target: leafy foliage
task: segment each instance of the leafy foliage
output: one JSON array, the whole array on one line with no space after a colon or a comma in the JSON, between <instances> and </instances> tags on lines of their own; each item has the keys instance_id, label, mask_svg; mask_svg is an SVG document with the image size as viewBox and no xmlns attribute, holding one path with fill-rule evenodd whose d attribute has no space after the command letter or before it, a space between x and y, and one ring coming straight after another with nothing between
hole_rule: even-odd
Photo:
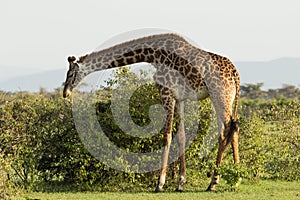
<instances>
[{"instance_id":1,"label":"leafy foliage","mask_svg":"<svg viewBox=\"0 0 300 200\"><path fill-rule=\"evenodd\" d=\"M5 194L13 193L15 186L24 187L29 190L60 190L64 189L87 190L95 189L108 191L134 189L147 190L148 186L153 189L159 172L152 172L141 174L127 173L114 170L95 159L84 147L76 131L72 116L71 103L61 98L61 90L52 93L34 94L17 93L13 94L7 94L1 93L0 118L0 193ZM229 148L224 158L224 162L219 171L228 184L234 187L241 177L245 179L269 179L299 181L300 173L300 145L299 141L300 133L300 101L296 99L281 98L268 100L243 98L240 102L240 150L241 164L233 166L232 154ZM110 107L112 91L119 83L124 83L128 78L136 82L148 78L145 74L137 77L124 68L116 72L115 76L107 82L107 87L97 91L96 109L97 109L99 123L111 141L120 147L132 152L151 152L163 145L163 137L159 133L150 139L146 138L136 138L124 133L114 122ZM186 153L188 184L198 183L200 178L206 180L206 175L214 166L216 155L216 145L203 156L199 154L209 127L212 107L208 99L199 103L199 116L200 122L197 134ZM151 106L160 102L159 94L154 84L147 84L135 91L130 100L129 113L135 123L142 127L150 123L149 110ZM173 184L173 179L177 174L178 163L176 162L169 167L167 184ZM54 189L53 185L59 186Z\"/></svg>"}]
</instances>

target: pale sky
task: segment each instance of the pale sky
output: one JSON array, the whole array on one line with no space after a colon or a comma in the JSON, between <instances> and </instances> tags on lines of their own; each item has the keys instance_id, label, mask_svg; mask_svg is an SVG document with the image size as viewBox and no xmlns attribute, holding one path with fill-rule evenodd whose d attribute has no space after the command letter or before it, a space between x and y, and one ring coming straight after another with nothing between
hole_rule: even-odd
<instances>
[{"instance_id":1,"label":"pale sky","mask_svg":"<svg viewBox=\"0 0 300 200\"><path fill-rule=\"evenodd\" d=\"M23 69L34 68L47 70L67 68L66 58L70 55L81 55L91 51L113 36L128 31L144 28L155 28L168 29L186 35L206 50L227 56L233 61L266 61L283 57L300 57L300 0L253 0L249 1L235 0L204 0L109 0L86 0L82 1L70 0L23 0L0 0L0 57L0 73L5 73L4 66L17 66Z\"/></svg>"}]
</instances>

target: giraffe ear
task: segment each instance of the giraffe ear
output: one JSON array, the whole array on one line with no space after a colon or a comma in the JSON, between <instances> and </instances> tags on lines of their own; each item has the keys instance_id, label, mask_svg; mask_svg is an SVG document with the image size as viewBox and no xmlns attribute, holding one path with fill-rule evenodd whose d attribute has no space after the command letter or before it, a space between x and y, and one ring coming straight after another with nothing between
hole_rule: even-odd
<instances>
[{"instance_id":1,"label":"giraffe ear","mask_svg":"<svg viewBox=\"0 0 300 200\"><path fill-rule=\"evenodd\" d=\"M73 56L69 56L68 58L68 62L71 64L73 64L73 62L77 59Z\"/></svg>"}]
</instances>

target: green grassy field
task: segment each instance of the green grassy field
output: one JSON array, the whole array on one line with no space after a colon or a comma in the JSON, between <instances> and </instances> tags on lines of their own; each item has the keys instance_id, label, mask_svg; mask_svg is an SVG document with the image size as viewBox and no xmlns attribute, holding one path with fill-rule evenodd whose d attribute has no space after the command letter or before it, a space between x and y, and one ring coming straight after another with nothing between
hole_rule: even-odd
<instances>
[{"instance_id":1,"label":"green grassy field","mask_svg":"<svg viewBox=\"0 0 300 200\"><path fill-rule=\"evenodd\" d=\"M159 194L148 192L150 193L142 192L98 192L64 193L28 193L21 196L15 199L38 200L56 199L81 200L93 200L97 199L101 200L105 199L128 200L135 199L133 200L146 199L152 200L165 199L171 200L188 199L236 199L234 200L245 199L249 200L253 199L257 200L264 199L300 199L300 182L293 182L271 181L261 181L254 184L249 184L245 183L240 186L236 192L227 191L228 188L220 186L217 192L206 192L202 189L191 191L186 191L182 193L171 192L159 193Z\"/></svg>"}]
</instances>

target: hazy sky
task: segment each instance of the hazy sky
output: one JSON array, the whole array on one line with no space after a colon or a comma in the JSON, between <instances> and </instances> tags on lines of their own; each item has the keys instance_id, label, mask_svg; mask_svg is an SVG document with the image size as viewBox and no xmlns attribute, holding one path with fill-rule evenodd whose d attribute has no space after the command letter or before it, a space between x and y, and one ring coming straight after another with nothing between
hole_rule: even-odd
<instances>
[{"instance_id":1,"label":"hazy sky","mask_svg":"<svg viewBox=\"0 0 300 200\"><path fill-rule=\"evenodd\" d=\"M29 68L47 69L55 69L67 67L66 56L71 55L81 55L94 49L113 36L123 32L141 28L152 27L172 30L187 36L200 45L203 49L224 55L235 61L261 61L274 59L282 57L300 57L300 0L253 0L249 1L233 0L204 0L109 0L86 0L82 1L70 0L51 0L47 1L37 0L0 0L0 57L0 67L7 66L16 66L21 67L25 70ZM4 69L0 69L1 74Z\"/></svg>"}]
</instances>

